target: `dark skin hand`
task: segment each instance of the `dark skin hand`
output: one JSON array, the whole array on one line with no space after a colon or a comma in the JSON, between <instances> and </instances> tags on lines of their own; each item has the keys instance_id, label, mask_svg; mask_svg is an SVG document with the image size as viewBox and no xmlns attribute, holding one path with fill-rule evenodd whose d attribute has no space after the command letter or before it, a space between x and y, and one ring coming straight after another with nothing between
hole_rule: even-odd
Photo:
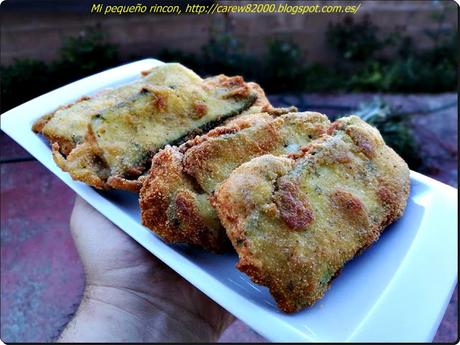
<instances>
[{"instance_id":1,"label":"dark skin hand","mask_svg":"<svg viewBox=\"0 0 460 345\"><path fill-rule=\"evenodd\" d=\"M227 327L235 318L157 259L83 200L77 196L71 218L71 232L86 273L86 284L83 299L75 315L57 340L61 342L147 342L170 341L182 342L201 341L216 341Z\"/></svg>"}]
</instances>

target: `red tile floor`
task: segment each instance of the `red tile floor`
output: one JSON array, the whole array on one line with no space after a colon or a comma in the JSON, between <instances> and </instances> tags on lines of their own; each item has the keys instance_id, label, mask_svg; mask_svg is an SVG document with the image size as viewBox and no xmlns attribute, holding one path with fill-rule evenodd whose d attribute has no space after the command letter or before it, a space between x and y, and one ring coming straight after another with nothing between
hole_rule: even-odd
<instances>
[{"instance_id":1,"label":"red tile floor","mask_svg":"<svg viewBox=\"0 0 460 345\"><path fill-rule=\"evenodd\" d=\"M0 136L1 160L1 248L1 339L5 342L46 342L55 338L78 306L84 285L84 278L82 268L69 233L68 222L74 199L74 193L37 161L19 161L30 156L2 132ZM452 342L457 339L458 329L458 311L457 288L454 293L434 340L438 342ZM225 342L261 342L265 340L240 321L235 321L219 340ZM456 186L457 174L453 171L451 174L434 176Z\"/></svg>"}]
</instances>

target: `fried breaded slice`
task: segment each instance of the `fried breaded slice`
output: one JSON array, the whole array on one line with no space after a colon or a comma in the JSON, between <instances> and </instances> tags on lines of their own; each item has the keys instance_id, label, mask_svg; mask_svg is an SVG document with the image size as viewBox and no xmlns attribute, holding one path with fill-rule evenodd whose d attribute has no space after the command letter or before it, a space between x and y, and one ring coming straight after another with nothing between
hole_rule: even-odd
<instances>
[{"instance_id":1,"label":"fried breaded slice","mask_svg":"<svg viewBox=\"0 0 460 345\"><path fill-rule=\"evenodd\" d=\"M285 157L266 155L256 158L234 170L225 182L221 184L215 193L213 203L231 241L239 256L238 269L250 276L255 283L267 286L280 308L286 312L293 312L311 305L321 298L344 264L378 239L385 227L401 216L405 208L409 192L409 170L407 164L390 148L386 146L378 131L355 116L338 119L329 129L329 133L305 148L300 153Z\"/></svg>"},{"instance_id":2,"label":"fried breaded slice","mask_svg":"<svg viewBox=\"0 0 460 345\"><path fill-rule=\"evenodd\" d=\"M166 241L172 243L184 242L201 246L211 251L218 252L232 247L221 226L216 213L208 201L208 195L201 192L190 178L184 173L182 165L183 154L174 147L168 146L153 157L150 173L144 182L140 192L140 203L142 219L142 223L162 237Z\"/></svg>"},{"instance_id":3,"label":"fried breaded slice","mask_svg":"<svg viewBox=\"0 0 460 345\"><path fill-rule=\"evenodd\" d=\"M52 143L57 142L60 148L60 152L66 155L79 144L83 143L87 133L87 129L92 117L102 111L121 103L137 94L142 88L148 85L163 85L169 81L168 78L184 75L184 79L199 80L199 77L189 70L181 67L177 64L168 64L158 68L154 68L149 71L142 72L142 78L134 82L114 88L105 90L93 96L85 96L73 103L61 107L49 114L46 114L35 123L32 129L37 133L41 133Z\"/></svg>"},{"instance_id":4,"label":"fried breaded slice","mask_svg":"<svg viewBox=\"0 0 460 345\"><path fill-rule=\"evenodd\" d=\"M323 114L309 112L301 113L289 113L292 109L278 109L271 112L241 117L232 121L225 126L216 128L205 135L196 138L179 147L168 147L154 156L151 168L140 193L140 200L142 223L168 242L175 243L190 243L219 253L228 247L228 240L213 208L210 204L209 199L216 187L227 178L233 170L243 163L257 156L269 153L280 155L297 151L301 147L324 134L331 124Z\"/></svg>"},{"instance_id":5,"label":"fried breaded slice","mask_svg":"<svg viewBox=\"0 0 460 345\"><path fill-rule=\"evenodd\" d=\"M193 177L204 191L211 194L217 185L227 178L232 171L243 163L257 156L269 153L276 155L282 155L296 152L302 147L324 134L330 123L327 117L323 114L311 112L294 112L271 118L266 113L259 124L239 131L232 128L217 129L204 137L207 140L197 139L203 141L198 145L194 145L185 150L183 165L186 173Z\"/></svg>"},{"instance_id":6,"label":"fried breaded slice","mask_svg":"<svg viewBox=\"0 0 460 345\"><path fill-rule=\"evenodd\" d=\"M257 84L247 83L240 77L229 77L221 75L203 80L192 71L179 64L173 63L156 67L145 73L141 80L97 95L93 98L86 98L42 118L33 127L34 131L44 134L52 144L54 158L57 164L74 178L100 189L114 188L138 191L141 185L139 177L146 173L152 156L161 148L168 144L181 143L190 136L209 130L228 118L247 112L249 113L271 107L263 92Z\"/></svg>"}]
</instances>

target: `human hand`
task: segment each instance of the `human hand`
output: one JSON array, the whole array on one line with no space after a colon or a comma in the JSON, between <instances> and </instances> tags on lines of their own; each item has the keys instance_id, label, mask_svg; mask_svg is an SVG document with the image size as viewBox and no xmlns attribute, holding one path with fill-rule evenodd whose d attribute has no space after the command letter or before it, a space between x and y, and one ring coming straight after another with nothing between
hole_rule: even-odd
<instances>
[{"instance_id":1,"label":"human hand","mask_svg":"<svg viewBox=\"0 0 460 345\"><path fill-rule=\"evenodd\" d=\"M60 336L59 341L66 342L110 342L130 341L134 342L177 341L215 341L234 319L232 315L227 312L157 259L83 200L77 196L70 222L72 235L85 270L86 284L82 302L74 318Z\"/></svg>"}]
</instances>

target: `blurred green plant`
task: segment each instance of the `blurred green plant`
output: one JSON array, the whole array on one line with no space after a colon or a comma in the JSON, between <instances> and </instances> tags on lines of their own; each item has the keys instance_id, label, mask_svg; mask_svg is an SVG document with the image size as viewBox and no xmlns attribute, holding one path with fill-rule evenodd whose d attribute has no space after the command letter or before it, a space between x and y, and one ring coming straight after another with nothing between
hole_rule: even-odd
<instances>
[{"instance_id":1,"label":"blurred green plant","mask_svg":"<svg viewBox=\"0 0 460 345\"><path fill-rule=\"evenodd\" d=\"M306 76L305 89L310 92L331 92L345 91L346 89L347 76L341 71L333 69L318 63L315 63L306 68Z\"/></svg>"},{"instance_id":2,"label":"blurred green plant","mask_svg":"<svg viewBox=\"0 0 460 345\"><path fill-rule=\"evenodd\" d=\"M257 76L259 71L257 61L250 55L246 53L244 45L239 39L228 33L217 34L213 33L209 42L202 47L202 53L200 58L203 68L206 72L206 74L220 74L222 73L230 75L240 74L245 76L247 78L253 78Z\"/></svg>"},{"instance_id":3,"label":"blurred green plant","mask_svg":"<svg viewBox=\"0 0 460 345\"><path fill-rule=\"evenodd\" d=\"M117 45L108 42L108 37L99 27L91 27L81 31L77 37L68 37L64 39L63 44L60 50L59 59L52 64L55 74L62 80L74 80L81 77L87 76L105 69L115 66L119 63L118 49Z\"/></svg>"},{"instance_id":4,"label":"blurred green plant","mask_svg":"<svg viewBox=\"0 0 460 345\"><path fill-rule=\"evenodd\" d=\"M355 22L351 16L347 16L344 21L333 24L329 24L326 34L327 43L335 50L339 60L358 62L371 59L383 48L389 43L388 38L381 38L379 34L379 28L370 21L368 16L365 16L361 22Z\"/></svg>"},{"instance_id":5,"label":"blurred green plant","mask_svg":"<svg viewBox=\"0 0 460 345\"><path fill-rule=\"evenodd\" d=\"M41 61L30 59L18 59L8 66L1 66L1 111L3 112L15 106L60 86L119 64L118 49L116 45L109 43L105 33L95 26L82 31L77 37L65 38L57 60L47 64Z\"/></svg>"},{"instance_id":6,"label":"blurred green plant","mask_svg":"<svg viewBox=\"0 0 460 345\"><path fill-rule=\"evenodd\" d=\"M1 80L1 106L2 112L40 95L45 92L55 87L54 81L49 78L51 73L49 65L45 64L44 62L32 59L17 59L14 63L8 66L0 66Z\"/></svg>"},{"instance_id":7,"label":"blurred green plant","mask_svg":"<svg viewBox=\"0 0 460 345\"><path fill-rule=\"evenodd\" d=\"M266 60L265 72L261 81L264 87L270 92L284 92L287 90L305 90L305 86L307 75L307 70L305 61L305 57L300 48L296 43L289 39L284 40L278 39L270 41L268 45L268 52Z\"/></svg>"},{"instance_id":8,"label":"blurred green plant","mask_svg":"<svg viewBox=\"0 0 460 345\"><path fill-rule=\"evenodd\" d=\"M385 35L379 34L379 29L366 18L361 22L354 22L351 18L347 18L342 22L329 27L327 33L328 42L338 57L337 68L339 73L337 77L338 83L345 91L367 92L371 91L412 93L425 92L431 93L452 91L456 89L457 81L458 33L453 30L445 30L441 24L445 19L445 15L439 15L434 17L438 24L436 28L424 33L432 40L431 48L417 50L414 46L411 38L397 31ZM390 57L385 50L388 46L393 51Z\"/></svg>"},{"instance_id":9,"label":"blurred green plant","mask_svg":"<svg viewBox=\"0 0 460 345\"><path fill-rule=\"evenodd\" d=\"M418 151L414 134L410 121L410 114L403 113L392 107L377 97L373 101L361 104L358 110L353 113L377 128L380 132L386 144L393 148L408 164L411 169L418 170L422 169L422 160Z\"/></svg>"},{"instance_id":10,"label":"blurred green plant","mask_svg":"<svg viewBox=\"0 0 460 345\"><path fill-rule=\"evenodd\" d=\"M169 49L162 50L158 55L159 59L164 61L177 62L181 63L190 68L199 74L205 76L220 74L235 75L244 75L246 79L257 79L260 73L259 65L254 57L245 53L244 45L236 38L229 34L211 32L211 38L206 44L202 46L200 54L186 53L179 50Z\"/></svg>"},{"instance_id":11,"label":"blurred green plant","mask_svg":"<svg viewBox=\"0 0 460 345\"><path fill-rule=\"evenodd\" d=\"M247 53L242 42L234 36L229 29L211 32L211 37L198 54L187 53L176 50L163 50L157 55L161 60L181 62L201 75L211 75L223 73L229 75L242 75L248 80L253 80L261 84L268 93L325 92L377 92L412 93L423 92L436 93L456 90L457 84L458 33L453 30L447 30L444 24L447 8L443 6L432 19L439 24L425 34L432 40L431 48L415 49L411 38L397 30L384 35L366 16L360 23L347 16L342 22L328 26L326 40L338 61L332 66L308 62L307 56L293 40L278 38L268 42L265 56L257 58ZM98 26L86 29L76 37L65 38L57 60L48 64L32 59L20 59L8 66L1 66L1 108L2 112L27 100L62 85L121 63L117 45L110 43L105 33Z\"/></svg>"}]
</instances>

